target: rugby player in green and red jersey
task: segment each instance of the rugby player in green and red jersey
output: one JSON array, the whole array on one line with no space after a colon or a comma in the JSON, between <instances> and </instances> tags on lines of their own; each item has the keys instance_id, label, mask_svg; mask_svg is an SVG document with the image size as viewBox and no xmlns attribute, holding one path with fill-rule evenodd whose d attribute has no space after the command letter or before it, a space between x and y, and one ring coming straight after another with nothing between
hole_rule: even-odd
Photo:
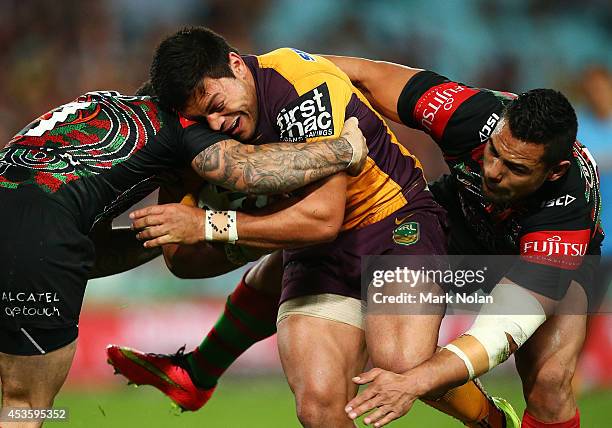
<instances>
[{"instance_id":1,"label":"rugby player in green and red jersey","mask_svg":"<svg viewBox=\"0 0 612 428\"><path fill-rule=\"evenodd\" d=\"M364 164L366 151L362 136L354 123L349 142L346 135L316 144L299 145L283 143L257 146L244 145L226 135L212 131L207 125L191 121L162 109L156 100L149 97L127 96L110 91L88 93L43 115L20 131L0 152L0 202L4 206L0 218L0 285L1 289L0 348L0 374L3 407L50 407L66 376L74 355L78 333L78 320L87 278L92 275L95 253L91 232L155 189L165 174L189 166L205 180L247 193L281 193L293 190L350 166L357 173ZM38 426L41 421L34 421L23 426ZM292 162L298 155L300 163ZM223 162L209 162L220 158Z\"/></svg>"}]
</instances>

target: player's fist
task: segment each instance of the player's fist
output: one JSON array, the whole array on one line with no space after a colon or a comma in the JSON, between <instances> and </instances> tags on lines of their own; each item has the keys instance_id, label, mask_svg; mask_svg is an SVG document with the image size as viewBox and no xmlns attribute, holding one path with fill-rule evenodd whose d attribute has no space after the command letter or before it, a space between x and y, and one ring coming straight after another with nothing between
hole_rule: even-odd
<instances>
[{"instance_id":1,"label":"player's fist","mask_svg":"<svg viewBox=\"0 0 612 428\"><path fill-rule=\"evenodd\" d=\"M366 140L358 126L358 119L354 117L351 117L345 121L340 137L345 139L352 146L352 158L346 170L347 173L352 176L357 176L362 170L365 165L368 153L368 148L366 142Z\"/></svg>"}]
</instances>

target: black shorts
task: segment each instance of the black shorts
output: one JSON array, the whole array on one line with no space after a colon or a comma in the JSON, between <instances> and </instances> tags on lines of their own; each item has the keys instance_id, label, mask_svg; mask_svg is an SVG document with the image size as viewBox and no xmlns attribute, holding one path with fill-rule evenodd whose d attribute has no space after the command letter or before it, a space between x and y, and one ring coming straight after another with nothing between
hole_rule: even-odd
<instances>
[{"instance_id":1,"label":"black shorts","mask_svg":"<svg viewBox=\"0 0 612 428\"><path fill-rule=\"evenodd\" d=\"M0 328L0 352L7 354L24 356L39 355L43 355L61 348L73 342L78 336L78 325L68 326L69 327L47 329L25 326L16 331Z\"/></svg>"},{"instance_id":2,"label":"black shorts","mask_svg":"<svg viewBox=\"0 0 612 428\"><path fill-rule=\"evenodd\" d=\"M38 338L48 349L62 347L70 339L74 340L87 279L95 259L94 243L78 228L75 216L40 190L32 188L15 190L0 189L0 269L0 326L4 339L23 340L23 330L35 329L35 334L56 338L50 341ZM7 353L27 352L19 343L9 344L2 343L0 351ZM54 329L63 330L64 334L48 333Z\"/></svg>"}]
</instances>

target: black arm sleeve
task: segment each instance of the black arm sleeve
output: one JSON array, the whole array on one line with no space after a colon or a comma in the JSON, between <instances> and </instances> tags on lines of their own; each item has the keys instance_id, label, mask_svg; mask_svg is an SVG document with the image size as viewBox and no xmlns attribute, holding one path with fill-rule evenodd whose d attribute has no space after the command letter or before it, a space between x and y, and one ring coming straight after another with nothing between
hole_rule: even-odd
<instances>
[{"instance_id":1,"label":"black arm sleeve","mask_svg":"<svg viewBox=\"0 0 612 428\"><path fill-rule=\"evenodd\" d=\"M183 158L185 162L189 163L200 153L205 149L223 140L230 140L232 138L222 133L213 131L204 123L194 122L182 119L180 120Z\"/></svg>"},{"instance_id":2,"label":"black arm sleeve","mask_svg":"<svg viewBox=\"0 0 612 428\"><path fill-rule=\"evenodd\" d=\"M421 130L429 134L446 156L460 156L469 152L485 142L501 117L505 102L512 98L507 94L494 92L484 89L473 88L450 80L431 71L423 71L418 73L409 80L400 95L397 108L399 116L403 123L410 127Z\"/></svg>"}]
</instances>

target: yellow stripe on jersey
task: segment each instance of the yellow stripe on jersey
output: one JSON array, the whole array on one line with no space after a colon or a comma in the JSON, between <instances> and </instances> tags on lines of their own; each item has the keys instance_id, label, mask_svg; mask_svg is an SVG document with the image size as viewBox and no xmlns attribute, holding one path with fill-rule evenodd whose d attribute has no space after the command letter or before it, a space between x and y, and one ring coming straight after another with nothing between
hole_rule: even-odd
<instances>
[{"instance_id":1,"label":"yellow stripe on jersey","mask_svg":"<svg viewBox=\"0 0 612 428\"><path fill-rule=\"evenodd\" d=\"M385 127L392 143L396 145L404 156L410 157L415 161L415 166L423 171L422 165L417 157L410 153L410 151L399 142L397 138L393 132L389 127L383 117L371 105L365 96L359 90L355 88L355 93L358 98L369 107L376 116L381 120Z\"/></svg>"},{"instance_id":2,"label":"yellow stripe on jersey","mask_svg":"<svg viewBox=\"0 0 612 428\"><path fill-rule=\"evenodd\" d=\"M394 181L376 165L377 164L368 156L363 172L357 177L349 177L347 192L347 202L342 230L364 227L377 222L387 217L407 203L400 185Z\"/></svg>"}]
</instances>

